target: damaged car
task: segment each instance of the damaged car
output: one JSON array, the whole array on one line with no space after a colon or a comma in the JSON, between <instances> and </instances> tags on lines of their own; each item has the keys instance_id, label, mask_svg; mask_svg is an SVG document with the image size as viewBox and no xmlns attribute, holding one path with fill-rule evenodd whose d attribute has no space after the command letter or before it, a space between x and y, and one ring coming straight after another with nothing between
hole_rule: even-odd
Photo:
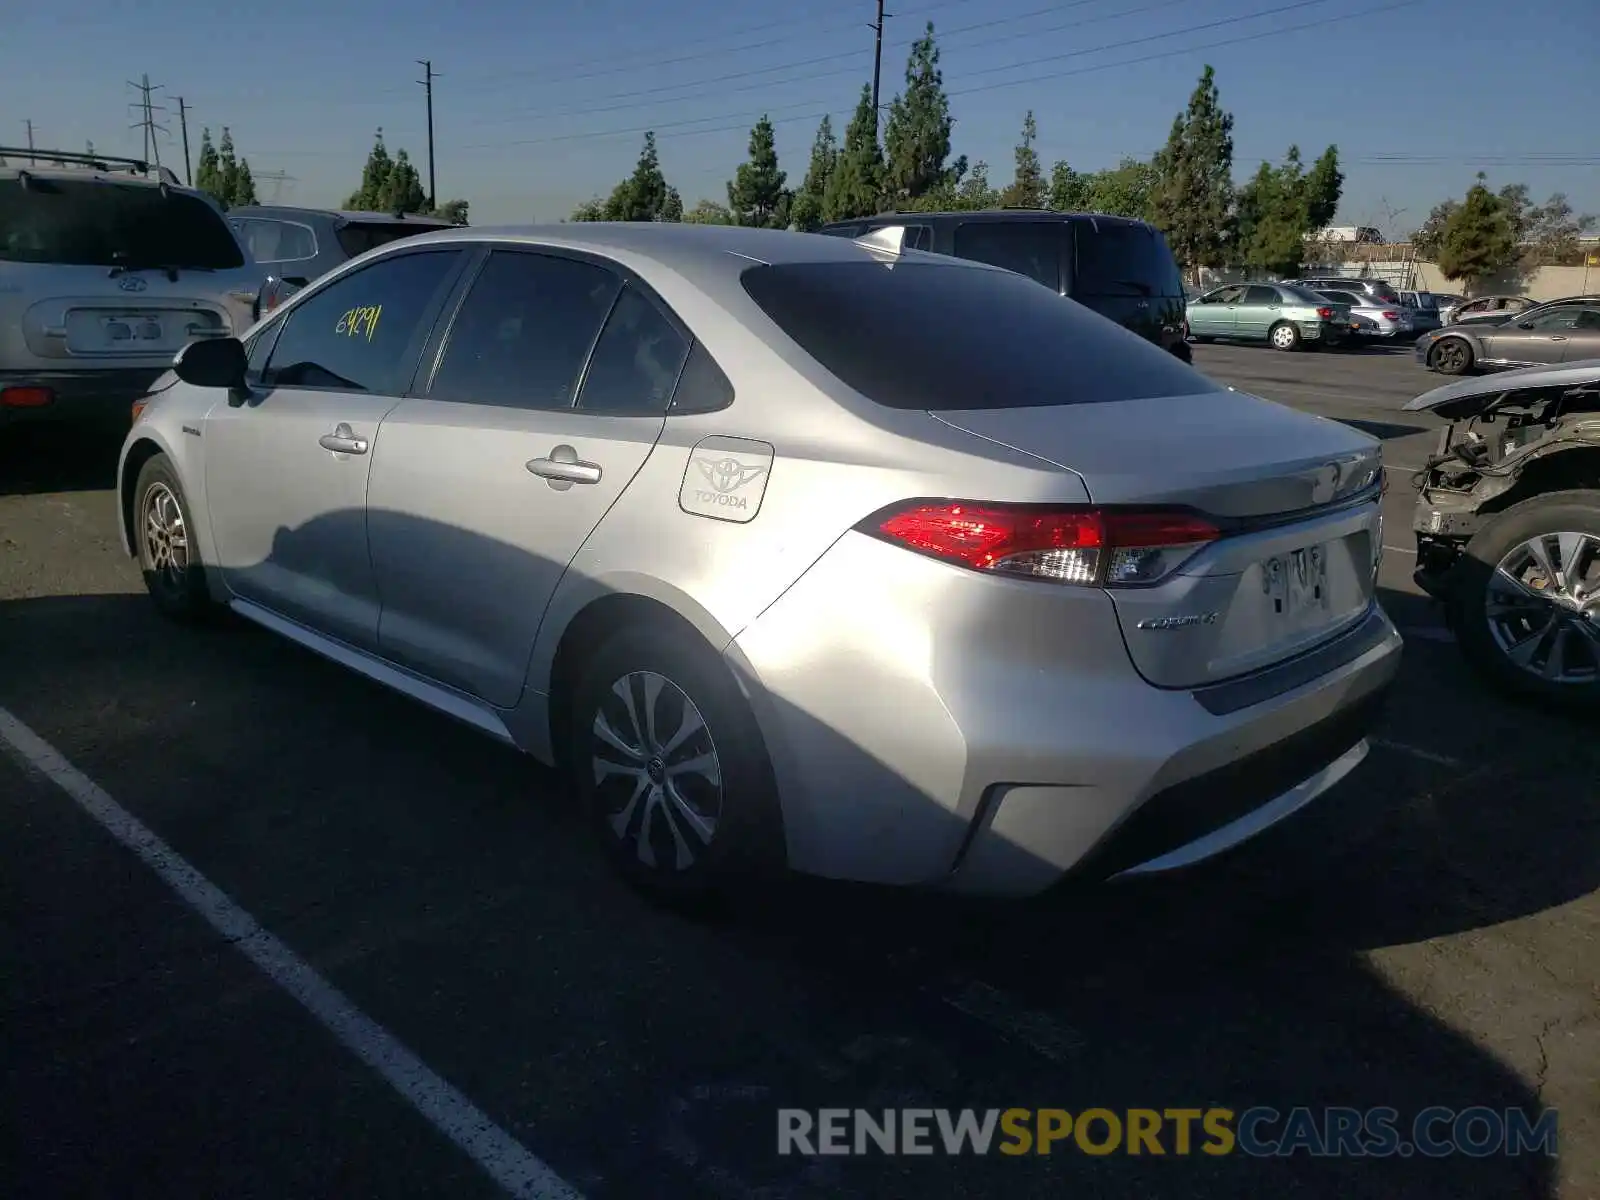
<instances>
[{"instance_id":1,"label":"damaged car","mask_svg":"<svg viewBox=\"0 0 1600 1200\"><path fill-rule=\"evenodd\" d=\"M1432 412L1450 422L1416 480L1419 493L1414 520L1418 557L1414 581L1442 605L1468 663L1505 691L1574 708L1600 709L1600 357L1558 366L1528 368L1446 384L1410 401L1406 410Z\"/></svg>"}]
</instances>

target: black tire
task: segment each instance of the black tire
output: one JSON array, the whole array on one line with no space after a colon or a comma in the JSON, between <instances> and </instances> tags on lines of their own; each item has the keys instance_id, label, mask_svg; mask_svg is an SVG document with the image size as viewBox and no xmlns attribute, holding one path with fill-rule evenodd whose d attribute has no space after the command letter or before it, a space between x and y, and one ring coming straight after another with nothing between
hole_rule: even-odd
<instances>
[{"instance_id":1,"label":"black tire","mask_svg":"<svg viewBox=\"0 0 1600 1200\"><path fill-rule=\"evenodd\" d=\"M1476 672L1503 693L1554 707L1582 711L1600 711L1600 653L1582 632L1567 633L1564 648L1570 665L1594 665L1595 674L1583 681L1557 681L1543 678L1511 661L1492 631L1486 608L1490 585L1501 562L1516 548L1540 534L1563 532L1586 533L1600 539L1600 490L1569 490L1540 496L1518 503L1490 519L1468 543L1450 599L1450 621L1465 659ZM1598 560L1590 569L1586 594L1600 593L1600 564ZM1600 619L1587 621L1600 638ZM1573 649L1573 639L1585 639ZM1524 628L1535 628L1531 620Z\"/></svg>"},{"instance_id":2,"label":"black tire","mask_svg":"<svg viewBox=\"0 0 1600 1200\"><path fill-rule=\"evenodd\" d=\"M132 517L138 562L149 594L162 615L181 622L192 623L209 617L215 609L207 585L204 566L195 543L189 506L168 457L158 453L143 463L135 485ZM175 509L183 536L182 553L176 553L172 532L158 532L164 518L151 519L158 507L169 514Z\"/></svg>"},{"instance_id":3,"label":"black tire","mask_svg":"<svg viewBox=\"0 0 1600 1200\"><path fill-rule=\"evenodd\" d=\"M624 879L654 900L671 904L694 904L727 897L738 885L780 876L786 865L782 820L771 769L756 722L728 669L709 650L679 631L635 626L615 634L592 656L573 692L568 740L562 756L592 835ZM666 680L657 693L654 719L679 731L678 719L693 716L681 707L679 696L688 698L704 727L669 754L653 753L645 738L627 734L627 709L612 687L631 678L635 712L642 707L645 674ZM613 749L603 757L628 768L641 763L647 774L624 775L604 770L596 763L604 744L594 730L603 712L608 725L638 750L631 758ZM671 763L704 761L709 750L718 766L720 788L712 789L706 776L691 771L668 781L662 778ZM708 842L698 835L692 820L666 796L667 781L703 817L714 816L715 828ZM640 850L640 824L646 818L652 823L643 843L651 860ZM663 743L671 737L658 722L656 732ZM642 792L629 812L628 800L642 786ZM691 854L686 864L679 855L681 845Z\"/></svg>"},{"instance_id":4,"label":"black tire","mask_svg":"<svg viewBox=\"0 0 1600 1200\"><path fill-rule=\"evenodd\" d=\"M1290 321L1280 321L1269 329L1268 338L1269 344L1278 350L1286 352L1293 352L1301 348L1302 340L1298 330Z\"/></svg>"},{"instance_id":5,"label":"black tire","mask_svg":"<svg viewBox=\"0 0 1600 1200\"><path fill-rule=\"evenodd\" d=\"M1475 357L1471 346L1465 339L1458 337L1448 337L1440 340L1429 348L1427 362L1430 369L1441 374L1456 376L1465 375L1472 371Z\"/></svg>"}]
</instances>

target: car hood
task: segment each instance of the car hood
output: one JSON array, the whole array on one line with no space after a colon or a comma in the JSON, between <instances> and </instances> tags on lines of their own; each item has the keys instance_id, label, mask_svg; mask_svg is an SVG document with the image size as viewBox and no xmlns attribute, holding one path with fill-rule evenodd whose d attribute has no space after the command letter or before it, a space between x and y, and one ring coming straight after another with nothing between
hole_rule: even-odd
<instances>
[{"instance_id":1,"label":"car hood","mask_svg":"<svg viewBox=\"0 0 1600 1200\"><path fill-rule=\"evenodd\" d=\"M1449 420L1460 420L1474 415L1505 392L1526 387L1564 386L1569 387L1600 382L1600 358L1555 366L1520 368L1486 376L1464 379L1435 388L1416 397L1404 406L1405 411L1430 411Z\"/></svg>"}]
</instances>

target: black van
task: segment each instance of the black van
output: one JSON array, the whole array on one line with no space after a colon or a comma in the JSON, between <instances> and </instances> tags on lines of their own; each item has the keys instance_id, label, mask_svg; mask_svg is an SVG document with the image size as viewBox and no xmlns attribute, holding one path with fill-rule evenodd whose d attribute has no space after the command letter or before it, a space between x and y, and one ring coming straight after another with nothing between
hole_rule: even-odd
<instances>
[{"instance_id":1,"label":"black van","mask_svg":"<svg viewBox=\"0 0 1600 1200\"><path fill-rule=\"evenodd\" d=\"M1185 298L1180 271L1161 232L1147 222L1100 214L1006 209L967 212L895 213L826 224L816 232L854 238L882 228L904 226L904 247L990 263L1025 275L1190 361L1185 325Z\"/></svg>"}]
</instances>

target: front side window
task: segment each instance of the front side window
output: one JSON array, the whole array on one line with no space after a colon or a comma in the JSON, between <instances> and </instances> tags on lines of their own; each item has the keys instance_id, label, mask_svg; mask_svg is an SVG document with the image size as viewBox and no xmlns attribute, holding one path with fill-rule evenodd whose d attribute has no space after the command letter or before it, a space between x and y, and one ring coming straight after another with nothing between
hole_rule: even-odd
<instances>
[{"instance_id":1,"label":"front side window","mask_svg":"<svg viewBox=\"0 0 1600 1200\"><path fill-rule=\"evenodd\" d=\"M477 277L452 324L447 345L428 393L435 400L529 409L562 409L572 407L581 372L623 284L617 274L588 262L548 255L496 250Z\"/></svg>"},{"instance_id":2,"label":"front side window","mask_svg":"<svg viewBox=\"0 0 1600 1200\"><path fill-rule=\"evenodd\" d=\"M665 413L690 346L651 301L634 288L627 286L617 300L596 345L577 401L580 409L620 415Z\"/></svg>"},{"instance_id":3,"label":"front side window","mask_svg":"<svg viewBox=\"0 0 1600 1200\"><path fill-rule=\"evenodd\" d=\"M1060 257L1065 224L1060 222L1032 221L1003 222L999 221L975 221L962 224L955 232L955 256L1007 269L1030 278L1054 291L1060 291Z\"/></svg>"},{"instance_id":4,"label":"front side window","mask_svg":"<svg viewBox=\"0 0 1600 1200\"><path fill-rule=\"evenodd\" d=\"M302 301L284 317L287 322L272 351L262 382L268 387L324 388L397 395L405 390L438 307L452 282L460 251L452 250L396 255L341 278Z\"/></svg>"}]
</instances>

